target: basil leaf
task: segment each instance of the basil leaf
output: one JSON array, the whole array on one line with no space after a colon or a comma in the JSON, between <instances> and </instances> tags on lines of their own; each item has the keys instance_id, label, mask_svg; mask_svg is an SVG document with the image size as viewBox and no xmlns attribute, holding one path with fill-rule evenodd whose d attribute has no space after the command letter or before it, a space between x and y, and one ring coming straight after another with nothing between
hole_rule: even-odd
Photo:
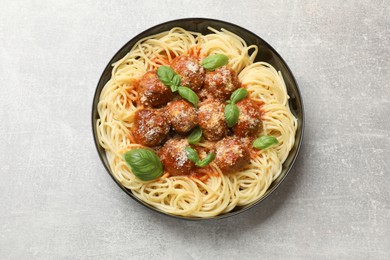
<instances>
[{"instance_id":1,"label":"basil leaf","mask_svg":"<svg viewBox=\"0 0 390 260\"><path fill-rule=\"evenodd\" d=\"M278 144L278 140L274 137L272 136L263 136L258 138L254 141L252 146L255 148L264 150L270 147L275 144Z\"/></svg>"},{"instance_id":2,"label":"basil leaf","mask_svg":"<svg viewBox=\"0 0 390 260\"><path fill-rule=\"evenodd\" d=\"M202 60L202 64L201 65L207 70L214 70L227 64L228 62L228 58L226 55L222 54L216 54L207 57Z\"/></svg>"},{"instance_id":3,"label":"basil leaf","mask_svg":"<svg viewBox=\"0 0 390 260\"><path fill-rule=\"evenodd\" d=\"M173 69L167 66L159 66L157 70L157 74L161 82L168 87L174 84L174 78L176 74Z\"/></svg>"},{"instance_id":4,"label":"basil leaf","mask_svg":"<svg viewBox=\"0 0 390 260\"><path fill-rule=\"evenodd\" d=\"M172 85L179 86L180 86L181 81L181 77L177 74L172 78Z\"/></svg>"},{"instance_id":5,"label":"basil leaf","mask_svg":"<svg viewBox=\"0 0 390 260\"><path fill-rule=\"evenodd\" d=\"M199 143L199 142L201 139L202 135L202 131L200 127L196 127L191 133L188 137L188 142L193 145Z\"/></svg>"},{"instance_id":6,"label":"basil leaf","mask_svg":"<svg viewBox=\"0 0 390 260\"><path fill-rule=\"evenodd\" d=\"M230 98L230 99L232 103L236 103L242 100L247 96L248 92L245 88L240 88L236 90L232 93L232 94Z\"/></svg>"},{"instance_id":7,"label":"basil leaf","mask_svg":"<svg viewBox=\"0 0 390 260\"><path fill-rule=\"evenodd\" d=\"M196 166L200 167L204 167L208 165L210 163L215 159L215 153L209 153L205 158L195 163Z\"/></svg>"},{"instance_id":8,"label":"basil leaf","mask_svg":"<svg viewBox=\"0 0 390 260\"><path fill-rule=\"evenodd\" d=\"M180 96L185 99L192 103L195 107L197 107L198 101L198 97L196 93L194 91L187 87L183 87L181 86L177 88Z\"/></svg>"},{"instance_id":9,"label":"basil leaf","mask_svg":"<svg viewBox=\"0 0 390 260\"><path fill-rule=\"evenodd\" d=\"M146 181L152 180L160 177L163 172L163 166L161 162L159 157L152 151L148 149L142 148L138 148L129 151L124 154L123 157L126 162L129 166L134 175L141 180Z\"/></svg>"},{"instance_id":10,"label":"basil leaf","mask_svg":"<svg viewBox=\"0 0 390 260\"><path fill-rule=\"evenodd\" d=\"M188 146L185 148L187 155L188 159L195 163L197 163L199 161L199 157L198 154L195 149L192 148Z\"/></svg>"},{"instance_id":11,"label":"basil leaf","mask_svg":"<svg viewBox=\"0 0 390 260\"><path fill-rule=\"evenodd\" d=\"M236 124L237 124L239 116L239 111L238 107L234 104L230 103L232 104L227 104L224 111L225 119L229 128L232 127Z\"/></svg>"},{"instance_id":12,"label":"basil leaf","mask_svg":"<svg viewBox=\"0 0 390 260\"><path fill-rule=\"evenodd\" d=\"M170 88L172 92L176 92L178 90L179 86L177 85L172 85Z\"/></svg>"}]
</instances>

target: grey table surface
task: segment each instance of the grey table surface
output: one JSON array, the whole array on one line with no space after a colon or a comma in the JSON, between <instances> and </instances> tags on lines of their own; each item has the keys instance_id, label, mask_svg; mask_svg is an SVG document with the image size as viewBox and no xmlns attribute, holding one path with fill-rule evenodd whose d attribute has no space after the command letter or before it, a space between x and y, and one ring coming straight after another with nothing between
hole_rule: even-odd
<instances>
[{"instance_id":1,"label":"grey table surface","mask_svg":"<svg viewBox=\"0 0 390 260\"><path fill-rule=\"evenodd\" d=\"M389 1L246 1L228 2L216 1L70 1L0 1L0 74L1 84L0 107L0 259L7 259L163 259L386 259L390 257L390 103L390 17ZM93 95L100 75L109 60L121 46L138 33L161 22L184 17L208 17L229 21L249 29L269 42L286 60L296 77L302 93L306 115L306 128L301 152L291 173L279 189L260 205L240 215L219 221L189 222L165 217L141 206L126 195L112 180L99 160L92 138L90 117Z\"/></svg>"}]
</instances>

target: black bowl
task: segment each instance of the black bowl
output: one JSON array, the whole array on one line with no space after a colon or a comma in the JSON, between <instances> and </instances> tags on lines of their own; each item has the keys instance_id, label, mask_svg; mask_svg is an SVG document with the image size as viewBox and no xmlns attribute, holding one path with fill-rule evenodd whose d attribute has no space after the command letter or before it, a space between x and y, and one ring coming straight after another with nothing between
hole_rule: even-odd
<instances>
[{"instance_id":1,"label":"black bowl","mask_svg":"<svg viewBox=\"0 0 390 260\"><path fill-rule=\"evenodd\" d=\"M247 30L239 26L223 21L204 18L187 18L167 22L157 25L137 35L123 46L114 56L109 62L101 76L97 86L93 101L92 114L92 127L95 144L99 155L107 171L118 185L132 198L143 205L159 213L181 219L192 220L217 219L233 216L257 205L270 195L281 183L289 173L299 152L303 136L304 122L304 116L302 100L298 86L292 73L286 63L278 53L266 42L258 36ZM112 66L110 65L119 60L127 54L136 42L145 37L169 30L174 27L181 27L187 30L206 34L211 32L206 28L210 26L218 30L224 28L236 34L245 40L248 45L258 45L259 51L255 61L263 61L272 65L278 71L282 72L290 98L289 103L292 112L298 120L298 127L295 138L295 143L286 160L283 164L282 174L273 182L263 197L256 201L248 205L241 207L236 207L233 211L210 218L201 218L177 216L166 213L147 204L135 197L130 190L126 189L123 185L116 180L112 173L103 148L99 144L96 129L96 121L98 118L97 106L102 89L111 76Z\"/></svg>"}]
</instances>

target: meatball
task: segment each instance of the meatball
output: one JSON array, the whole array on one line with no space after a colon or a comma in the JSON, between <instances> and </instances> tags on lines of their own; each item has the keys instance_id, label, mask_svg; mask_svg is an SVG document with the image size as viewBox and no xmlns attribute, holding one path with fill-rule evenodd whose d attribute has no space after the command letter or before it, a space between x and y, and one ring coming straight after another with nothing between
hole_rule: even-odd
<instances>
[{"instance_id":1,"label":"meatball","mask_svg":"<svg viewBox=\"0 0 390 260\"><path fill-rule=\"evenodd\" d=\"M225 173L227 173L241 170L244 167L248 164L250 160L249 153L248 149L241 143L241 141L236 138L231 137L227 137L215 143L215 151L216 157L214 161L221 170Z\"/></svg>"},{"instance_id":2,"label":"meatball","mask_svg":"<svg viewBox=\"0 0 390 260\"><path fill-rule=\"evenodd\" d=\"M215 70L207 72L205 78L204 87L204 91L202 91L202 99L207 95L209 97L213 97L219 100L224 101L229 99L234 90L238 89L241 85L235 72L231 69L225 66L222 67Z\"/></svg>"},{"instance_id":3,"label":"meatball","mask_svg":"<svg viewBox=\"0 0 390 260\"><path fill-rule=\"evenodd\" d=\"M204 84L205 72L204 68L199 64L198 60L190 56L181 55L177 57L172 61L171 66L175 71L175 72L181 76L181 85L186 86L190 88L196 92L200 90Z\"/></svg>"},{"instance_id":4,"label":"meatball","mask_svg":"<svg viewBox=\"0 0 390 260\"><path fill-rule=\"evenodd\" d=\"M165 171L169 172L172 175L187 175L191 173L195 168L195 163L189 160L185 149L189 144L187 138L173 138L168 140L161 149L159 154L162 162L164 166Z\"/></svg>"},{"instance_id":5,"label":"meatball","mask_svg":"<svg viewBox=\"0 0 390 260\"><path fill-rule=\"evenodd\" d=\"M203 132L203 136L208 140L213 141L217 141L223 138L226 134L228 130L227 124L225 120L224 111L225 106L222 102L215 100L208 100L201 103L198 112L198 122Z\"/></svg>"},{"instance_id":6,"label":"meatball","mask_svg":"<svg viewBox=\"0 0 390 260\"><path fill-rule=\"evenodd\" d=\"M242 137L254 135L258 133L261 129L262 124L261 119L261 113L260 109L262 104L259 102L248 98L241 101L236 104L240 112L237 124L233 127L233 131L235 135Z\"/></svg>"},{"instance_id":7,"label":"meatball","mask_svg":"<svg viewBox=\"0 0 390 260\"><path fill-rule=\"evenodd\" d=\"M164 114L161 111L152 109L142 109L135 112L134 121L132 128L132 132L135 138L138 143L147 146L155 146L161 144L167 136L170 129L170 125Z\"/></svg>"},{"instance_id":8,"label":"meatball","mask_svg":"<svg viewBox=\"0 0 390 260\"><path fill-rule=\"evenodd\" d=\"M197 125L197 117L195 108L188 102L183 100L179 100L168 103L166 108L167 114L168 119L172 126L173 130L181 134L187 133L193 128Z\"/></svg>"},{"instance_id":9,"label":"meatball","mask_svg":"<svg viewBox=\"0 0 390 260\"><path fill-rule=\"evenodd\" d=\"M146 106L158 107L164 105L172 99L174 95L169 88L162 83L158 77L156 71L149 71L143 76L138 85L137 90L140 96L140 102Z\"/></svg>"}]
</instances>

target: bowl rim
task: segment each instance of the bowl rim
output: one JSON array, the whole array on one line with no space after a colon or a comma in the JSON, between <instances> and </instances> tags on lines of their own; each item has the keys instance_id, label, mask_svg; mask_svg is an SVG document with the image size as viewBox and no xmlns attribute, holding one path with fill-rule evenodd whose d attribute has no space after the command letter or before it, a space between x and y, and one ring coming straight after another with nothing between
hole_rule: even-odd
<instances>
[{"instance_id":1,"label":"bowl rim","mask_svg":"<svg viewBox=\"0 0 390 260\"><path fill-rule=\"evenodd\" d=\"M281 56L271 45L258 35L247 29L233 23L218 19L197 17L190 17L171 20L155 25L146 29L130 38L112 57L101 73L93 97L91 118L92 132L96 150L103 165L107 172L119 187L134 200L144 206L159 214L181 220L196 221L202 221L222 219L234 216L253 208L269 197L284 181L289 174L294 165L300 151L304 135L305 119L304 106L301 93L297 82L289 66ZM296 136L300 133L295 154L294 154L290 164L287 168L285 173L275 185L269 187L264 195L256 201L237 210L224 213L211 217L205 217L207 218L174 215L160 210L144 202L138 198L128 189L123 186L113 175L110 168L105 162L103 157L103 153L99 152L101 147L99 143L96 131L95 116L95 111L97 115L97 102L94 101L99 99L103 87L99 92L99 87L102 83L104 74L106 70L111 68L114 61L117 57L134 39L138 38L142 35L144 37L154 35L149 33L155 29L172 23L185 22L197 22L211 22L225 24L229 26L234 27L239 30L252 35L261 40L266 48L272 51L281 61L291 76L292 82L297 94L296 98L299 100L301 113L301 126L295 134Z\"/></svg>"}]
</instances>

